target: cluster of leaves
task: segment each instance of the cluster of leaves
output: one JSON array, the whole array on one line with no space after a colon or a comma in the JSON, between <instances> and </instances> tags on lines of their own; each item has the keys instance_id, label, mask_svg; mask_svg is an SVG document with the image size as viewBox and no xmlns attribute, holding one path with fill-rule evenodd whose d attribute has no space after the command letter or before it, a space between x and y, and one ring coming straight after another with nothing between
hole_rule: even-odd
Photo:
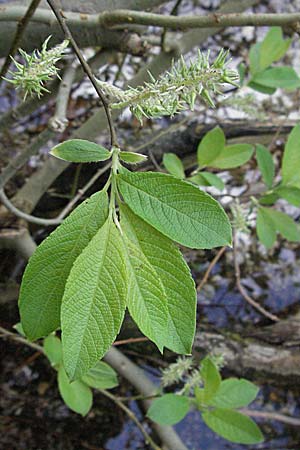
<instances>
[{"instance_id":1,"label":"cluster of leaves","mask_svg":"<svg viewBox=\"0 0 300 450\"><path fill-rule=\"evenodd\" d=\"M231 229L229 221L224 211L217 201L191 184L166 174L150 172L144 173L133 173L121 166L121 160L132 159L134 155L114 148L110 151L96 144L80 140L72 140L58 145L52 150L53 154L63 159L81 162L112 159L111 174L105 188L77 207L63 223L43 241L31 258L23 276L19 301L21 320L26 336L32 340L46 336L61 327L64 367L70 380L79 379L103 357L120 330L126 307L140 329L162 351L166 347L178 353L190 354L194 336L196 313L196 291L189 269L174 241L187 247L204 249L231 244ZM110 185L110 203L107 192ZM119 207L119 217L116 207L116 199ZM139 160L142 155L135 155Z\"/></svg>"},{"instance_id":2,"label":"cluster of leaves","mask_svg":"<svg viewBox=\"0 0 300 450\"><path fill-rule=\"evenodd\" d=\"M256 227L259 240L268 248L272 247L276 240L276 234L280 233L283 237L292 242L300 242L300 231L299 226L290 216L266 205L273 205L280 197L296 207L300 207L300 124L293 128L286 143L282 160L281 173L281 180L277 181L275 177L275 165L271 154L267 148L260 144L255 144L255 153L258 166L261 172L266 189L258 199L252 198L253 203L257 208L257 218ZM226 145L225 135L220 127L216 127L205 135L199 144L197 151L198 167L193 175L186 179L200 186L212 186L220 190L224 189L225 185L221 178L214 173L201 170L207 167L214 169L230 169L238 167L249 161L254 152L254 146L247 144ZM163 159L163 163L168 172L181 179L185 178L184 166L179 158L174 153L165 153ZM247 229L245 217L241 217L244 213L239 214L242 208L236 208L235 213L235 222L240 218L238 228Z\"/></svg>"},{"instance_id":3,"label":"cluster of leaves","mask_svg":"<svg viewBox=\"0 0 300 450\"><path fill-rule=\"evenodd\" d=\"M57 381L60 394L65 403L71 410L84 416L89 412L92 406L93 397L92 388L97 389L110 389L118 386L118 380L116 372L107 364L101 361L98 361L95 366L88 371L83 377L71 382L69 381L63 364L62 347L61 340L53 334L50 334L44 341L44 353L48 358L51 365L57 372Z\"/></svg>"},{"instance_id":4,"label":"cluster of leaves","mask_svg":"<svg viewBox=\"0 0 300 450\"><path fill-rule=\"evenodd\" d=\"M40 98L44 92L49 92L45 86L48 81L55 77L59 77L59 70L56 64L63 56L67 47L68 47L69 41L65 40L60 44L50 49L47 48L51 36L49 36L42 45L41 51L35 50L32 54L28 54L25 50L19 49L19 53L24 61L23 65L12 57L16 70L8 72L13 78L5 78L5 80L13 85L24 93L24 100L29 95L36 95Z\"/></svg>"},{"instance_id":5,"label":"cluster of leaves","mask_svg":"<svg viewBox=\"0 0 300 450\"><path fill-rule=\"evenodd\" d=\"M199 143L197 151L197 156L198 166L191 176L187 178L189 181L201 186L213 186L220 190L224 190L224 183L221 178L214 174L203 169L207 168L218 169L230 169L238 167L248 161L252 157L254 150L254 146L247 144L242 144L226 145L226 138L223 131L220 127L216 127L209 131ZM174 154L170 153L165 153L163 159L163 163L169 173L182 179L186 177L181 160Z\"/></svg>"},{"instance_id":6,"label":"cluster of leaves","mask_svg":"<svg viewBox=\"0 0 300 450\"><path fill-rule=\"evenodd\" d=\"M200 368L193 372L192 378L197 380L197 384L193 386L193 392L191 393L191 384L188 380L180 393L167 393L154 400L147 413L148 417L152 420L162 425L173 425L179 422L187 415L191 408L196 409L200 412L202 418L206 425L219 435L232 442L243 444L255 444L263 441L263 436L260 430L254 421L237 410L248 406L256 397L258 393L258 388L250 382L244 379L231 378L222 380L217 366L212 358L206 357L202 362ZM184 380L184 372L192 367L190 362L185 364L181 361L172 368L174 375L174 381Z\"/></svg>"},{"instance_id":7,"label":"cluster of leaves","mask_svg":"<svg viewBox=\"0 0 300 450\"><path fill-rule=\"evenodd\" d=\"M163 75L157 80L149 73L152 81L136 88L130 87L125 91L98 80L99 85L108 95L114 99L110 106L117 109L129 106L133 114L141 121L143 117L150 118L157 118L166 115L172 116L184 110L189 109L193 110L197 97L201 98L210 106L215 107L211 95L221 93L220 89L222 84L227 83L236 86L239 77L237 72L228 68L228 52L221 50L214 62L210 64L209 59L209 53L206 55L199 51L197 58L188 65L182 57L177 64L173 64L171 70Z\"/></svg>"},{"instance_id":8,"label":"cluster of leaves","mask_svg":"<svg viewBox=\"0 0 300 450\"><path fill-rule=\"evenodd\" d=\"M291 43L292 39L283 39L282 31L282 27L271 27L261 43L259 42L253 45L250 50L249 57L250 80L248 82L248 86L257 91L267 94L273 94L277 88L282 88L292 90L300 87L300 78L293 68L289 66L272 66L273 63L276 62L284 56ZM242 68L241 77L243 80L243 70Z\"/></svg>"},{"instance_id":9,"label":"cluster of leaves","mask_svg":"<svg viewBox=\"0 0 300 450\"><path fill-rule=\"evenodd\" d=\"M276 240L276 234L279 233L288 240L294 242L300 242L300 227L293 219L286 214L264 205L273 205L280 197L296 207L300 207L300 124L293 128L286 143L283 155L281 167L281 179L278 183L274 181L275 175L275 166L270 152L263 146L257 144L256 151L256 155L258 166L262 174L262 178L266 186L266 191L259 199L256 227L258 236L261 242L268 248L272 247Z\"/></svg>"},{"instance_id":10,"label":"cluster of leaves","mask_svg":"<svg viewBox=\"0 0 300 450\"><path fill-rule=\"evenodd\" d=\"M70 382L66 374L63 363L62 348L61 340L53 333L52 333L43 340L43 350L45 355L48 359L52 368L57 371L57 378L58 388L61 396L66 405L73 411L84 416L89 412L92 406L93 396L91 388L98 389L111 389L119 385L118 378L116 373L113 368L104 362L98 361L95 366L91 369L80 379ZM22 325L19 321L14 327L21 336L25 336L24 330Z\"/></svg>"}]
</instances>

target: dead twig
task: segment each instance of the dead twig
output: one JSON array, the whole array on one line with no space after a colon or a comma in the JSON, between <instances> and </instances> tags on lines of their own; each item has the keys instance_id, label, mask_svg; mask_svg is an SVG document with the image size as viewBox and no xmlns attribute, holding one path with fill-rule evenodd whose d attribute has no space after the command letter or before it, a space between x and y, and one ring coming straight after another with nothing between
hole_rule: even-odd
<instances>
[{"instance_id":1,"label":"dead twig","mask_svg":"<svg viewBox=\"0 0 300 450\"><path fill-rule=\"evenodd\" d=\"M203 287L206 283L207 282L211 272L214 267L225 252L227 247L223 246L218 252L209 265L206 271L202 280L197 286L197 292L200 292Z\"/></svg>"},{"instance_id":2,"label":"dead twig","mask_svg":"<svg viewBox=\"0 0 300 450\"><path fill-rule=\"evenodd\" d=\"M246 290L243 286L241 282L240 269L238 262L237 245L236 233L234 231L233 236L233 256L235 272L236 282L237 287L240 293L244 299L246 301L253 307L262 314L262 315L275 322L278 322L280 319L275 315L269 312L263 307L259 304L253 299L248 294Z\"/></svg>"}]
</instances>

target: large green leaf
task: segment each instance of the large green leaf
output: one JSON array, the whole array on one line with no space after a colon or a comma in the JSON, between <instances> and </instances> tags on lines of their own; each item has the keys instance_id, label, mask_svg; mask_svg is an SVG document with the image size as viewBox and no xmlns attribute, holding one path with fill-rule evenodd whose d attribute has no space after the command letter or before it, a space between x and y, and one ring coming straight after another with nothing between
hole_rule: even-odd
<instances>
[{"instance_id":1,"label":"large green leaf","mask_svg":"<svg viewBox=\"0 0 300 450\"><path fill-rule=\"evenodd\" d=\"M172 153L165 153L163 156L163 163L168 172L174 176L180 179L184 179L185 178L185 174L183 165L180 159L176 154Z\"/></svg>"},{"instance_id":2,"label":"large green leaf","mask_svg":"<svg viewBox=\"0 0 300 450\"><path fill-rule=\"evenodd\" d=\"M185 417L189 410L189 399L186 397L170 393L166 394L159 398L154 400L148 410L147 415L149 418L155 422L165 426L169 425L173 425L181 421Z\"/></svg>"},{"instance_id":3,"label":"large green leaf","mask_svg":"<svg viewBox=\"0 0 300 450\"><path fill-rule=\"evenodd\" d=\"M267 249L271 248L274 244L276 240L276 228L272 220L267 213L267 208L259 207L257 215L256 224L256 229L259 240L264 244Z\"/></svg>"},{"instance_id":4,"label":"large green leaf","mask_svg":"<svg viewBox=\"0 0 300 450\"><path fill-rule=\"evenodd\" d=\"M218 408L212 411L203 412L202 417L207 426L213 430L213 431L229 441L242 444L255 444L263 441L263 436L260 430L254 421L248 417L230 409Z\"/></svg>"},{"instance_id":5,"label":"large green leaf","mask_svg":"<svg viewBox=\"0 0 300 450\"><path fill-rule=\"evenodd\" d=\"M292 67L286 66L280 67L274 67L266 70L255 75L255 76L252 80L253 82L263 86L266 86L272 88L281 88L294 89L300 86L300 79L295 71Z\"/></svg>"},{"instance_id":6,"label":"large green leaf","mask_svg":"<svg viewBox=\"0 0 300 450\"><path fill-rule=\"evenodd\" d=\"M223 131L220 127L216 127L209 131L203 138L198 146L197 153L198 163L200 167L204 167L210 165L211 162L216 159L219 154L223 149L225 145L225 136Z\"/></svg>"},{"instance_id":7,"label":"large green leaf","mask_svg":"<svg viewBox=\"0 0 300 450\"><path fill-rule=\"evenodd\" d=\"M60 326L60 308L66 281L74 262L79 255L106 220L108 212L108 201L107 194L103 192L98 192L75 209L55 231L39 245L36 251L30 259L24 274L20 292L19 305L22 324L27 337L32 340L49 335Z\"/></svg>"},{"instance_id":8,"label":"large green leaf","mask_svg":"<svg viewBox=\"0 0 300 450\"><path fill-rule=\"evenodd\" d=\"M293 39L289 39L283 40L282 27L271 27L264 39L260 44L259 51L259 62L260 72L270 66L273 62L277 61L282 58L288 49Z\"/></svg>"},{"instance_id":9,"label":"large green leaf","mask_svg":"<svg viewBox=\"0 0 300 450\"><path fill-rule=\"evenodd\" d=\"M223 169L235 168L240 166L246 163L250 159L252 155L254 150L252 145L248 144L233 144L235 145L226 146L219 154L216 159L210 162L209 166L216 168Z\"/></svg>"},{"instance_id":10,"label":"large green leaf","mask_svg":"<svg viewBox=\"0 0 300 450\"><path fill-rule=\"evenodd\" d=\"M285 147L282 164L282 184L296 187L300 187L300 125L296 125L290 133Z\"/></svg>"},{"instance_id":11,"label":"large green leaf","mask_svg":"<svg viewBox=\"0 0 300 450\"><path fill-rule=\"evenodd\" d=\"M147 337L155 343L162 353L167 337L168 312L165 289L155 270L143 253L141 249L128 239L125 238L125 246L128 264L127 263L128 281L127 304L130 314L140 329Z\"/></svg>"},{"instance_id":12,"label":"large green leaf","mask_svg":"<svg viewBox=\"0 0 300 450\"><path fill-rule=\"evenodd\" d=\"M166 339L164 345L175 352L190 354L194 338L196 317L196 296L195 285L190 273L190 271L179 250L169 239L160 233L137 216L125 205L121 205L121 223L122 229L126 235L135 245L139 247L156 272L157 277L162 283L166 293L168 314L168 324L165 331Z\"/></svg>"},{"instance_id":13,"label":"large green leaf","mask_svg":"<svg viewBox=\"0 0 300 450\"><path fill-rule=\"evenodd\" d=\"M109 159L111 155L110 151L98 144L86 140L78 139L74 139L72 140L68 140L61 143L54 147L50 152L50 154L58 158L66 161L82 163L103 161Z\"/></svg>"},{"instance_id":14,"label":"large green leaf","mask_svg":"<svg viewBox=\"0 0 300 450\"><path fill-rule=\"evenodd\" d=\"M193 248L211 248L231 244L231 229L229 221L223 209L214 199L194 186L169 175L151 172L145 173L123 173L118 176L118 183L120 191L125 201L135 213L163 234L185 246Z\"/></svg>"},{"instance_id":15,"label":"large green leaf","mask_svg":"<svg viewBox=\"0 0 300 450\"><path fill-rule=\"evenodd\" d=\"M96 389L110 389L119 385L117 375L113 368L106 363L102 361L98 361L95 366L90 369L87 374L82 377L82 381L89 386Z\"/></svg>"},{"instance_id":16,"label":"large green leaf","mask_svg":"<svg viewBox=\"0 0 300 450\"><path fill-rule=\"evenodd\" d=\"M119 231L109 218L77 259L68 278L62 303L61 315L62 329L63 357L66 371L70 379L80 378L101 359L112 343L119 331L123 320L126 303L127 286L126 263L123 244Z\"/></svg>"},{"instance_id":17,"label":"large green leaf","mask_svg":"<svg viewBox=\"0 0 300 450\"><path fill-rule=\"evenodd\" d=\"M84 416L88 413L91 408L93 399L91 390L86 384L79 380L73 381L75 382L70 382L66 374L64 367L60 366L58 373L58 385L60 394L67 406L72 410Z\"/></svg>"},{"instance_id":18,"label":"large green leaf","mask_svg":"<svg viewBox=\"0 0 300 450\"><path fill-rule=\"evenodd\" d=\"M226 408L239 408L247 406L255 399L258 393L259 388L252 383L244 379L230 378L222 381L218 389L213 397L210 401L210 404L217 407Z\"/></svg>"},{"instance_id":19,"label":"large green leaf","mask_svg":"<svg viewBox=\"0 0 300 450\"><path fill-rule=\"evenodd\" d=\"M256 157L259 169L260 169L262 176L264 182L268 188L271 188L272 186L275 173L275 167L272 156L269 150L265 147L263 145L257 144L256 147Z\"/></svg>"}]
</instances>

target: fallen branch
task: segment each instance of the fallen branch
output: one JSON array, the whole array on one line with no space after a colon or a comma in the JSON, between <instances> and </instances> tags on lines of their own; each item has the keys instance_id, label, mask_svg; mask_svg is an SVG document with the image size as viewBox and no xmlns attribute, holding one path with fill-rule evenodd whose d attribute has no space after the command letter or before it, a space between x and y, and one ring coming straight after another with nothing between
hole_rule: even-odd
<instances>
[{"instance_id":1,"label":"fallen branch","mask_svg":"<svg viewBox=\"0 0 300 450\"><path fill-rule=\"evenodd\" d=\"M157 395L158 387L152 383L140 368L115 348L113 347L105 354L104 360L109 364L121 375L125 378L137 389L139 393L146 397L151 397ZM187 450L187 448L173 429L168 426L161 426L157 424L153 424L163 443L171 450ZM147 410L152 402L148 399L143 402Z\"/></svg>"},{"instance_id":2,"label":"fallen branch","mask_svg":"<svg viewBox=\"0 0 300 450\"><path fill-rule=\"evenodd\" d=\"M108 391L103 389L98 389L102 394L114 402L118 407L124 411L127 415L136 425L139 429L143 435L145 440L145 443L150 445L154 450L163 450L159 446L155 444L155 443L149 434L148 434L143 426L134 413L118 398Z\"/></svg>"},{"instance_id":3,"label":"fallen branch","mask_svg":"<svg viewBox=\"0 0 300 450\"><path fill-rule=\"evenodd\" d=\"M223 14L217 13L206 15L185 15L179 16L165 15L148 12L123 9L116 9L102 12L98 14L87 14L64 11L64 15L69 24L73 27L80 26L85 29L89 29L99 27L112 27L118 25L133 25L156 26L176 30L180 29L203 28L212 28L235 27L253 26L257 27L264 26L296 26L300 20L300 13L267 13L245 14L235 13ZM8 6L0 8L0 22L16 21L26 12L26 8L19 6ZM49 26L53 26L53 16L45 9L38 9L35 13L31 20L34 23L41 23Z\"/></svg>"},{"instance_id":4,"label":"fallen branch","mask_svg":"<svg viewBox=\"0 0 300 450\"><path fill-rule=\"evenodd\" d=\"M49 120L49 124L50 128L57 132L61 133L64 132L68 125L67 112L70 94L72 87L76 74L76 68L71 61L69 65L65 70L59 87L56 99L56 104L55 113L53 117Z\"/></svg>"}]
</instances>

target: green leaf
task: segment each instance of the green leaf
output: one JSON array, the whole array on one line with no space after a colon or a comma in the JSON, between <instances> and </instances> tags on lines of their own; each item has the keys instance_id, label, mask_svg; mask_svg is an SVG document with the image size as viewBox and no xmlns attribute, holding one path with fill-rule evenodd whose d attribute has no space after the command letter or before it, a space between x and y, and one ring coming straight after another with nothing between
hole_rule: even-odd
<instances>
[{"instance_id":1,"label":"green leaf","mask_svg":"<svg viewBox=\"0 0 300 450\"><path fill-rule=\"evenodd\" d=\"M272 156L268 149L262 145L258 144L256 146L256 157L258 165L259 168L262 174L262 177L264 182L268 188L271 188L273 183L275 172L275 167Z\"/></svg>"},{"instance_id":2,"label":"green leaf","mask_svg":"<svg viewBox=\"0 0 300 450\"><path fill-rule=\"evenodd\" d=\"M95 162L107 160L111 157L111 153L105 148L95 143L86 140L76 139L72 139L59 144L53 148L50 152L50 154L60 159L67 161L80 163Z\"/></svg>"},{"instance_id":3,"label":"green leaf","mask_svg":"<svg viewBox=\"0 0 300 450\"><path fill-rule=\"evenodd\" d=\"M207 186L213 186L220 190L220 191L224 189L225 185L221 178L220 178L216 175L212 173L204 171L202 171L197 174L189 178L189 181L191 181L195 183L195 184Z\"/></svg>"},{"instance_id":4,"label":"green leaf","mask_svg":"<svg viewBox=\"0 0 300 450\"><path fill-rule=\"evenodd\" d=\"M82 381L89 386L96 389L110 389L119 385L117 375L113 368L104 362L98 361L95 366L90 369L87 374L82 377Z\"/></svg>"},{"instance_id":5,"label":"green leaf","mask_svg":"<svg viewBox=\"0 0 300 450\"><path fill-rule=\"evenodd\" d=\"M120 160L121 160L128 164L137 164L145 162L148 158L147 156L139 153L125 151L121 151L119 154L119 156Z\"/></svg>"},{"instance_id":6,"label":"green leaf","mask_svg":"<svg viewBox=\"0 0 300 450\"><path fill-rule=\"evenodd\" d=\"M62 362L62 347L60 339L56 336L52 334L45 338L43 344L44 351L52 366L54 367L58 367Z\"/></svg>"},{"instance_id":7,"label":"green leaf","mask_svg":"<svg viewBox=\"0 0 300 450\"><path fill-rule=\"evenodd\" d=\"M209 166L220 169L226 169L235 168L240 166L246 163L252 156L254 150L252 145L248 144L233 144L235 145L226 146L219 154L216 159L210 162Z\"/></svg>"},{"instance_id":8,"label":"green leaf","mask_svg":"<svg viewBox=\"0 0 300 450\"><path fill-rule=\"evenodd\" d=\"M286 214L271 208L264 208L267 214L273 222L276 229L283 237L290 241L295 242L299 242L300 238L300 232L294 220Z\"/></svg>"},{"instance_id":9,"label":"green leaf","mask_svg":"<svg viewBox=\"0 0 300 450\"><path fill-rule=\"evenodd\" d=\"M166 394L159 398L154 400L148 410L147 415L151 420L155 422L165 426L169 425L173 425L181 421L185 417L189 410L189 399L186 397L170 393Z\"/></svg>"},{"instance_id":10,"label":"green leaf","mask_svg":"<svg viewBox=\"0 0 300 450\"><path fill-rule=\"evenodd\" d=\"M125 246L128 264L127 265L128 281L127 304L130 314L142 332L144 334L157 345L158 349L162 352L167 338L166 334L168 319L168 313L165 290L163 285L156 272L148 260L138 246L134 245L129 239L125 239Z\"/></svg>"},{"instance_id":11,"label":"green leaf","mask_svg":"<svg viewBox=\"0 0 300 450\"><path fill-rule=\"evenodd\" d=\"M191 248L210 248L231 244L231 229L229 221L224 211L219 204L211 197L190 184L165 174L152 172L142 173L129 173L118 175L118 182L120 191L125 201L135 213L159 231L171 239Z\"/></svg>"},{"instance_id":12,"label":"green leaf","mask_svg":"<svg viewBox=\"0 0 300 450\"><path fill-rule=\"evenodd\" d=\"M243 86L245 80L246 70L246 65L242 62L238 64L237 68L239 76L239 82L240 86Z\"/></svg>"},{"instance_id":13,"label":"green leaf","mask_svg":"<svg viewBox=\"0 0 300 450\"><path fill-rule=\"evenodd\" d=\"M276 193L272 192L271 193L263 195L263 196L259 198L259 204L264 205L272 205L277 201L279 197Z\"/></svg>"},{"instance_id":14,"label":"green leaf","mask_svg":"<svg viewBox=\"0 0 300 450\"><path fill-rule=\"evenodd\" d=\"M127 283L126 264L122 239L119 232L109 218L77 259L74 264L67 281L61 309L62 333L63 353L65 368L70 379L80 378L102 358L111 345L119 331L123 320L126 304Z\"/></svg>"},{"instance_id":15,"label":"green leaf","mask_svg":"<svg viewBox=\"0 0 300 450\"><path fill-rule=\"evenodd\" d=\"M278 196L284 199L290 203L291 204L297 207L300 207L300 189L299 187L287 186L282 185L278 187L273 191L278 195Z\"/></svg>"},{"instance_id":16,"label":"green leaf","mask_svg":"<svg viewBox=\"0 0 300 450\"><path fill-rule=\"evenodd\" d=\"M257 43L253 45L252 45L250 49L249 56L249 66L251 74L253 75L261 71L262 70L260 66L260 51L261 43Z\"/></svg>"},{"instance_id":17,"label":"green leaf","mask_svg":"<svg viewBox=\"0 0 300 450\"><path fill-rule=\"evenodd\" d=\"M99 192L92 196L73 211L56 230L51 233L39 246L29 261L24 274L20 290L19 305L22 324L27 337L32 340L47 336L60 327L60 309L66 281L74 262L79 255L106 220L108 212L108 202L107 193Z\"/></svg>"},{"instance_id":18,"label":"green leaf","mask_svg":"<svg viewBox=\"0 0 300 450\"><path fill-rule=\"evenodd\" d=\"M219 408L212 411L203 412L202 417L207 426L219 435L228 440L235 443L246 444L255 444L263 441L263 436L259 428L253 420L239 412L223 408Z\"/></svg>"},{"instance_id":19,"label":"green leaf","mask_svg":"<svg viewBox=\"0 0 300 450\"><path fill-rule=\"evenodd\" d=\"M257 230L258 236L262 243L268 248L272 247L276 239L276 231L280 233L283 237L290 241L295 242L300 242L300 231L297 225L291 217L286 214L271 208L259 207L257 219Z\"/></svg>"},{"instance_id":20,"label":"green leaf","mask_svg":"<svg viewBox=\"0 0 300 450\"><path fill-rule=\"evenodd\" d=\"M300 79L295 71L292 67L286 66L276 67L268 69L255 75L252 81L261 85L273 88L286 88L290 90L294 89L300 86Z\"/></svg>"},{"instance_id":21,"label":"green leaf","mask_svg":"<svg viewBox=\"0 0 300 450\"><path fill-rule=\"evenodd\" d=\"M276 228L272 219L267 213L267 208L259 207L257 215L256 224L256 228L257 234L259 239L266 248L271 248L274 244L276 240Z\"/></svg>"},{"instance_id":22,"label":"green leaf","mask_svg":"<svg viewBox=\"0 0 300 450\"><path fill-rule=\"evenodd\" d=\"M194 388L194 392L196 403L197 406L200 411L203 409L203 406L206 402L205 390L204 389L199 387L200 386L195 386ZM204 408L206 409L206 405Z\"/></svg>"},{"instance_id":23,"label":"green leaf","mask_svg":"<svg viewBox=\"0 0 300 450\"><path fill-rule=\"evenodd\" d=\"M24 330L22 325L21 322L19 322L17 323L12 327L22 336L25 336Z\"/></svg>"},{"instance_id":24,"label":"green leaf","mask_svg":"<svg viewBox=\"0 0 300 450\"><path fill-rule=\"evenodd\" d=\"M172 153L165 153L163 156L163 163L166 169L169 173L177 178L181 179L185 179L185 174L183 165L180 159L176 154Z\"/></svg>"},{"instance_id":25,"label":"green leaf","mask_svg":"<svg viewBox=\"0 0 300 450\"><path fill-rule=\"evenodd\" d=\"M300 188L300 125L296 125L290 133L285 147L282 164L282 184L296 187Z\"/></svg>"},{"instance_id":26,"label":"green leaf","mask_svg":"<svg viewBox=\"0 0 300 450\"><path fill-rule=\"evenodd\" d=\"M201 362L201 374L204 384L204 402L208 402L217 391L220 385L221 381L221 377L217 367L212 360L208 356Z\"/></svg>"},{"instance_id":27,"label":"green leaf","mask_svg":"<svg viewBox=\"0 0 300 450\"><path fill-rule=\"evenodd\" d=\"M210 163L216 159L219 154L223 149L225 145L226 139L223 131L220 127L216 127L209 131L203 138L198 146L197 153L198 163L200 167L204 167L210 165Z\"/></svg>"},{"instance_id":28,"label":"green leaf","mask_svg":"<svg viewBox=\"0 0 300 450\"><path fill-rule=\"evenodd\" d=\"M158 279L162 282L166 295L167 300L168 318L168 323L166 331L166 341L164 345L173 351L182 354L190 354L194 338L196 319L196 296L195 285L190 273L190 271L179 250L171 241L137 216L125 205L120 205L121 217L121 226L123 231L126 235L135 245L139 247L155 271Z\"/></svg>"},{"instance_id":29,"label":"green leaf","mask_svg":"<svg viewBox=\"0 0 300 450\"><path fill-rule=\"evenodd\" d=\"M60 366L58 373L58 385L60 394L64 401L67 406L72 410L84 416L88 413L92 406L93 397L92 396L92 392L90 388L80 380L75 381L70 383L66 374L65 370L63 366Z\"/></svg>"},{"instance_id":30,"label":"green leaf","mask_svg":"<svg viewBox=\"0 0 300 450\"><path fill-rule=\"evenodd\" d=\"M288 49L293 39L283 39L282 31L282 27L271 27L264 39L261 43L259 49L259 62L260 72L270 66L273 62L277 61L282 58Z\"/></svg>"},{"instance_id":31,"label":"green leaf","mask_svg":"<svg viewBox=\"0 0 300 450\"><path fill-rule=\"evenodd\" d=\"M221 383L213 398L211 399L210 404L217 407L226 408L239 408L248 406L256 397L258 393L259 388L249 381L244 379L230 378L231 379L223 380Z\"/></svg>"},{"instance_id":32,"label":"green leaf","mask_svg":"<svg viewBox=\"0 0 300 450\"><path fill-rule=\"evenodd\" d=\"M260 84L251 80L250 81L248 84L249 87L252 88L252 89L264 94L271 95L276 91L276 88L273 88L266 86Z\"/></svg>"}]
</instances>

